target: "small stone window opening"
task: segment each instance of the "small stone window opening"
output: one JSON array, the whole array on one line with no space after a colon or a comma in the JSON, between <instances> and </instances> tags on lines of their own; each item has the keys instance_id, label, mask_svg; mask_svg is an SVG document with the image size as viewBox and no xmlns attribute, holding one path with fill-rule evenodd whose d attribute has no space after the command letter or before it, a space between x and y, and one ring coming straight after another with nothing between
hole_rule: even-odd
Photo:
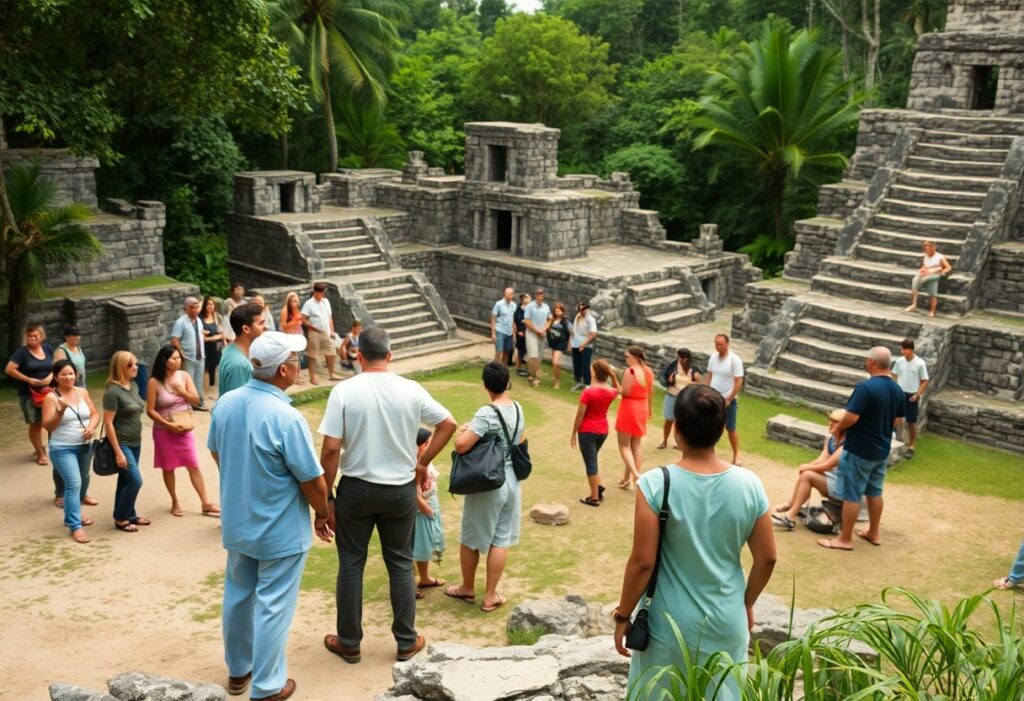
<instances>
[{"instance_id":1,"label":"small stone window opening","mask_svg":"<svg viewBox=\"0 0 1024 701\"><path fill-rule=\"evenodd\" d=\"M492 145L488 145L487 149L488 155L488 167L487 180L493 182L507 182L508 153L508 148L504 146Z\"/></svg>"},{"instance_id":2,"label":"small stone window opening","mask_svg":"<svg viewBox=\"0 0 1024 701\"><path fill-rule=\"evenodd\" d=\"M296 204L295 199L296 189L296 185L293 181L292 183L282 184L279 186L280 200L280 211L283 213L292 213L296 211Z\"/></svg>"},{"instance_id":3,"label":"small stone window opening","mask_svg":"<svg viewBox=\"0 0 1024 701\"><path fill-rule=\"evenodd\" d=\"M999 75L999 67L992 65L980 65L972 67L971 78L971 97L970 108L974 110L991 110L995 108Z\"/></svg>"},{"instance_id":4,"label":"small stone window opening","mask_svg":"<svg viewBox=\"0 0 1024 701\"><path fill-rule=\"evenodd\" d=\"M512 244L513 222L512 213L509 211L498 210L494 212L495 222L496 244L496 249L501 250L511 250Z\"/></svg>"},{"instance_id":5,"label":"small stone window opening","mask_svg":"<svg viewBox=\"0 0 1024 701\"><path fill-rule=\"evenodd\" d=\"M707 299L713 303L717 304L718 280L718 276L712 276L700 280L702 290Z\"/></svg>"}]
</instances>

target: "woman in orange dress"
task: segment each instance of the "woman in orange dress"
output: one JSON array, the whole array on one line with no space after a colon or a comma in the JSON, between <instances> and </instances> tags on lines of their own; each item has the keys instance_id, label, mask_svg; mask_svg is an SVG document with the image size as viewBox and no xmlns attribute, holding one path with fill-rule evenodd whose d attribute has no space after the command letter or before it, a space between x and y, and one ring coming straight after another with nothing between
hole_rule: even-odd
<instances>
[{"instance_id":1,"label":"woman in orange dress","mask_svg":"<svg viewBox=\"0 0 1024 701\"><path fill-rule=\"evenodd\" d=\"M619 450L625 467L623 479L618 483L621 488L631 490L640 476L640 469L642 465L642 441L647 429L647 421L652 415L654 373L646 362L644 351L639 346L631 345L625 351L626 368L621 385L621 399L615 423Z\"/></svg>"}]
</instances>

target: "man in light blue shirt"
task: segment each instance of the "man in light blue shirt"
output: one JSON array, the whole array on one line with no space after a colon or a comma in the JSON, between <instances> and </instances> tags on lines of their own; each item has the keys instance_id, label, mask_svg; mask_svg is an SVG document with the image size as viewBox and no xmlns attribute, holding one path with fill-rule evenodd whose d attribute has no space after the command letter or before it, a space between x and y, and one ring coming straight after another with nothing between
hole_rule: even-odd
<instances>
[{"instance_id":1,"label":"man in light blue shirt","mask_svg":"<svg viewBox=\"0 0 1024 701\"><path fill-rule=\"evenodd\" d=\"M514 289L510 287L505 287L503 299L497 301L492 308L491 317L491 338L495 345L495 362L500 362L507 366L510 362L514 344L513 318L518 305L514 302Z\"/></svg>"},{"instance_id":2,"label":"man in light blue shirt","mask_svg":"<svg viewBox=\"0 0 1024 701\"><path fill-rule=\"evenodd\" d=\"M313 506L317 536L330 543L332 533L328 524L327 488L306 421L284 392L300 375L298 353L305 349L305 337L268 331L253 341L248 354L254 369L250 382L222 397L213 412L207 445L220 469L222 544L228 550L223 605L223 636L229 676L228 693L242 695L252 682L251 699L281 701L295 693L295 681L287 677L286 646L305 562L312 540L308 510Z\"/></svg>"},{"instance_id":3,"label":"man in light blue shirt","mask_svg":"<svg viewBox=\"0 0 1024 701\"><path fill-rule=\"evenodd\" d=\"M545 335L552 321L552 315L549 306L544 302L545 294L544 289L537 289L532 303L528 304L524 311L524 322L527 328L526 333L527 366L531 385L536 386L540 384L539 376L541 360L541 352Z\"/></svg>"},{"instance_id":4,"label":"man in light blue shirt","mask_svg":"<svg viewBox=\"0 0 1024 701\"><path fill-rule=\"evenodd\" d=\"M183 363L182 369L186 371L191 377L199 395L199 403L194 408L201 411L208 411L203 390L205 366L205 338L202 332L202 324L199 317L201 303L196 297L190 296L184 300L184 313L175 321L171 331L169 341L180 353Z\"/></svg>"}]
</instances>

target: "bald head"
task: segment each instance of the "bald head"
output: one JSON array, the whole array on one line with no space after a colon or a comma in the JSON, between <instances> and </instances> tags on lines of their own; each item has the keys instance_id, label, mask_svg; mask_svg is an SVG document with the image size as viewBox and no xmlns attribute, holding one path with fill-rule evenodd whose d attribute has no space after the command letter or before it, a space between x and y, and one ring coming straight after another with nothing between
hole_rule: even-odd
<instances>
[{"instance_id":1,"label":"bald head","mask_svg":"<svg viewBox=\"0 0 1024 701\"><path fill-rule=\"evenodd\" d=\"M890 372L892 358L891 351L887 348L883 346L876 346L869 350L867 358L867 370L871 375L886 374Z\"/></svg>"}]
</instances>

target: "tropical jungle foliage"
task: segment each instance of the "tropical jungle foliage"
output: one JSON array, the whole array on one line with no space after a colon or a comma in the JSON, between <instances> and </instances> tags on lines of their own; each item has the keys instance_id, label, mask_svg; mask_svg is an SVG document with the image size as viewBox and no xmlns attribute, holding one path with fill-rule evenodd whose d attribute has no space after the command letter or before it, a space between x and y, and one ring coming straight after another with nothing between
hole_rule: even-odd
<instances>
[{"instance_id":1,"label":"tropical jungle foliage","mask_svg":"<svg viewBox=\"0 0 1024 701\"><path fill-rule=\"evenodd\" d=\"M689 239L703 222L717 222L729 248L746 250L773 272L792 243L791 222L814 212L818 184L837 180L852 149L859 105L903 107L917 38L944 24L945 0L894 0L878 4L842 0L542 0L540 12L524 15L513 0L125 0L20 0L6 4L0 32L0 111L11 146L61 146L100 157L99 195L159 199L168 203L167 272L216 294L226 291L224 217L231 206L231 173L241 168L293 168L323 172L337 166L398 166L408 150L422 150L429 163L457 173L462 168L465 120L541 120L561 129L560 167L563 172L631 171L642 192L641 205L658 209L671 238ZM732 112L746 94L759 95L755 77L787 86L788 103L759 103L760 111ZM814 109L814 117L793 118L798 104Z\"/></svg>"}]
</instances>

